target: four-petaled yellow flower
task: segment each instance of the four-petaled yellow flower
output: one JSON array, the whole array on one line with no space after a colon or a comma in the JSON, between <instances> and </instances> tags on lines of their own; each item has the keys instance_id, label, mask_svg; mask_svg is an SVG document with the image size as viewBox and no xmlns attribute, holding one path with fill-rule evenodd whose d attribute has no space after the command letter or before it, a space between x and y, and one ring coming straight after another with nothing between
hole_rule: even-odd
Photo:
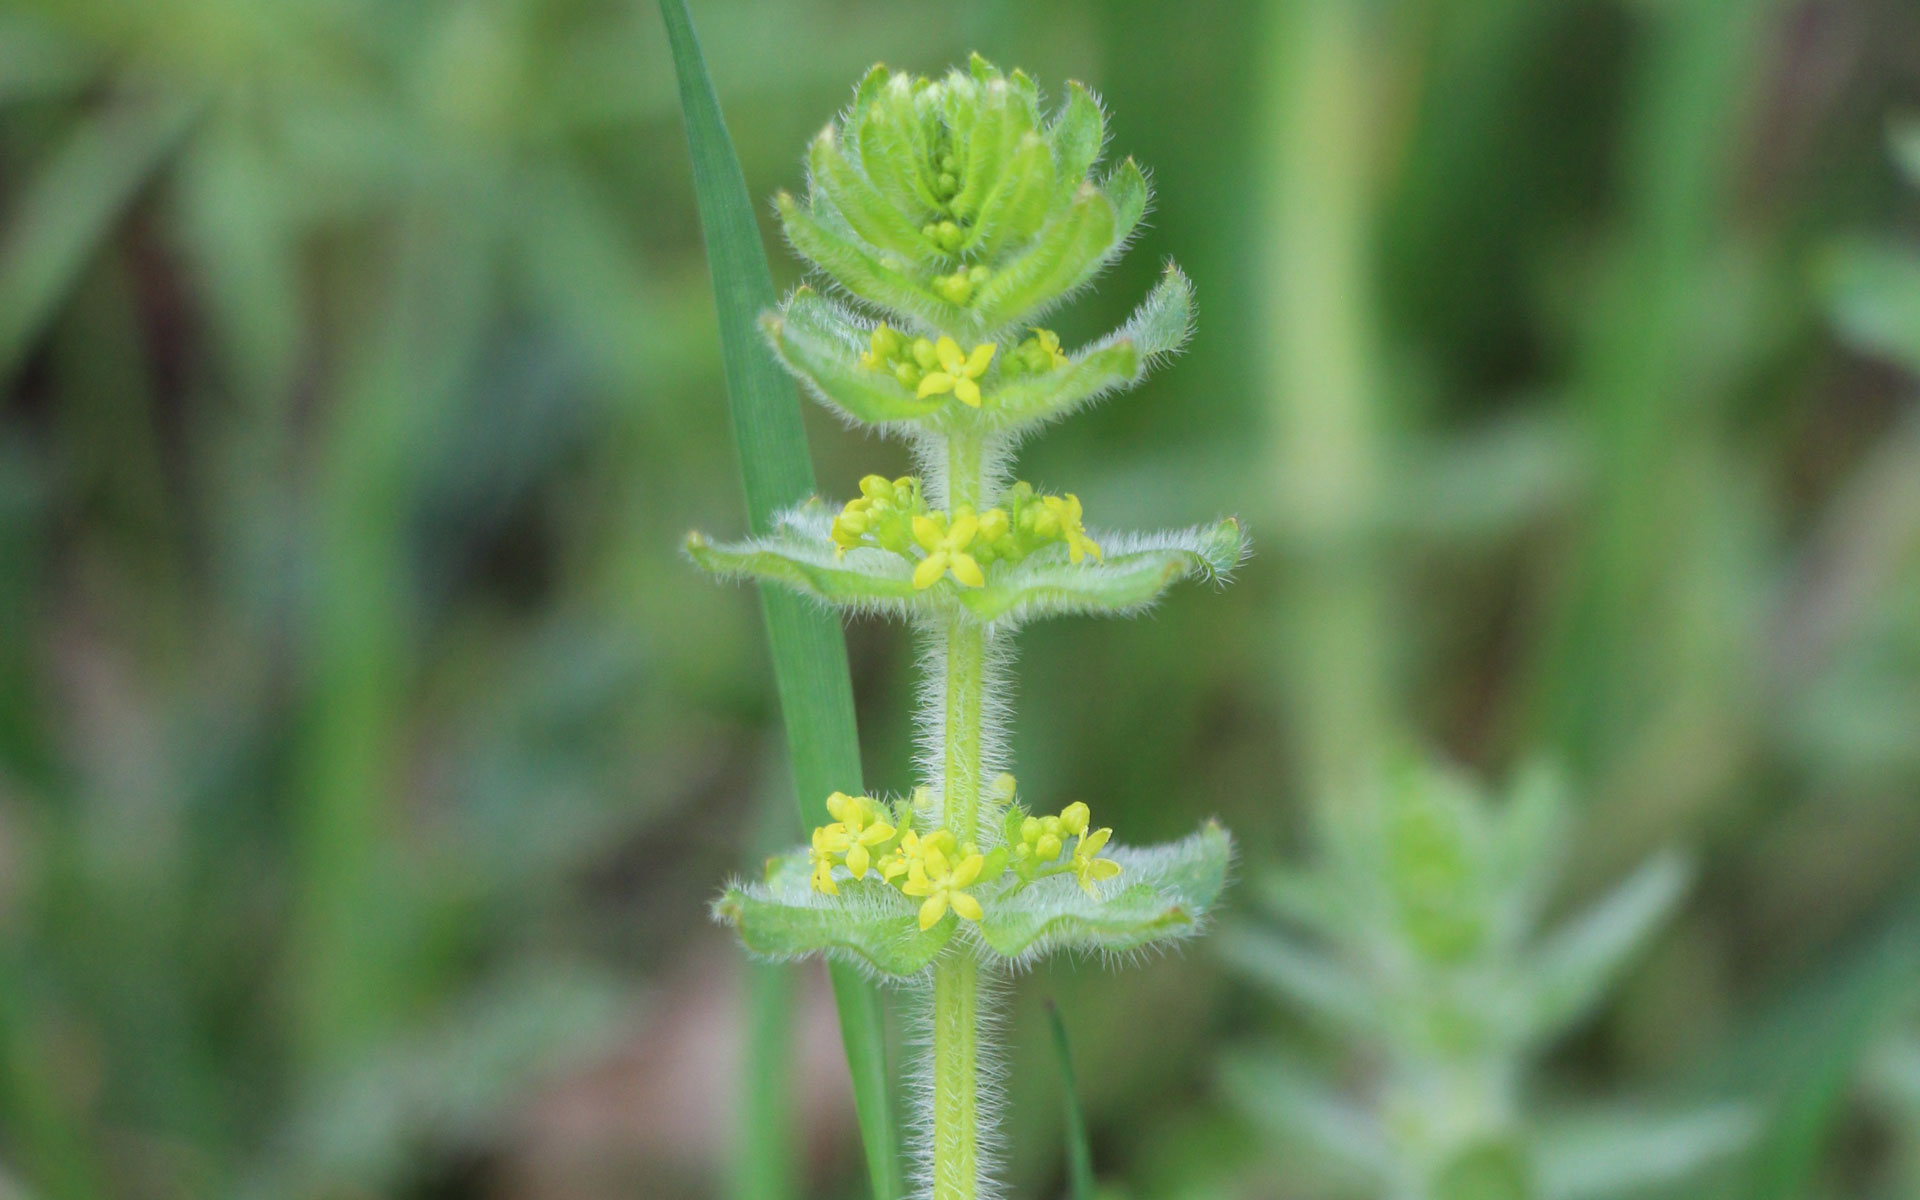
<instances>
[{"instance_id":1,"label":"four-petaled yellow flower","mask_svg":"<svg viewBox=\"0 0 1920 1200\"><path fill-rule=\"evenodd\" d=\"M930 588L950 571L961 584L974 587L984 587L986 580L979 563L967 550L979 529L979 521L972 511L962 507L950 524L943 513L916 516L912 522L915 541L927 554L913 571L912 582L917 589Z\"/></svg>"},{"instance_id":2,"label":"four-petaled yellow flower","mask_svg":"<svg viewBox=\"0 0 1920 1200\"><path fill-rule=\"evenodd\" d=\"M941 336L933 349L941 370L929 372L918 385L917 394L921 399L950 391L963 403L978 408L983 403L977 381L986 371L993 360L997 347L990 343L978 344L969 354L963 353L959 345L949 336Z\"/></svg>"},{"instance_id":3,"label":"four-petaled yellow flower","mask_svg":"<svg viewBox=\"0 0 1920 1200\"><path fill-rule=\"evenodd\" d=\"M838 895L839 891L832 874L837 858L849 847L845 827L836 823L818 827L813 831L809 856L812 867L811 884L815 890L827 895Z\"/></svg>"},{"instance_id":4,"label":"four-petaled yellow flower","mask_svg":"<svg viewBox=\"0 0 1920 1200\"><path fill-rule=\"evenodd\" d=\"M920 853L920 839L914 831L908 830L901 835L901 840L896 849L878 862L876 866L883 880L890 883L909 872L909 865Z\"/></svg>"},{"instance_id":5,"label":"four-petaled yellow flower","mask_svg":"<svg viewBox=\"0 0 1920 1200\"><path fill-rule=\"evenodd\" d=\"M1083 509L1077 495L1070 493L1063 497L1052 495L1040 497L1045 509L1040 528L1044 532L1061 538L1067 545L1071 563L1079 564L1087 554L1098 560L1102 557L1101 549L1086 533L1083 523Z\"/></svg>"},{"instance_id":6,"label":"four-petaled yellow flower","mask_svg":"<svg viewBox=\"0 0 1920 1200\"><path fill-rule=\"evenodd\" d=\"M1075 847L1070 866L1081 887L1091 896L1097 897L1096 882L1118 876L1121 872L1120 864L1109 859L1096 857L1111 836L1112 828L1101 828L1081 835Z\"/></svg>"},{"instance_id":7,"label":"four-petaled yellow flower","mask_svg":"<svg viewBox=\"0 0 1920 1200\"><path fill-rule=\"evenodd\" d=\"M949 907L963 918L976 922L982 919L984 912L979 902L963 890L977 879L984 865L984 856L976 852L965 856L956 864L951 863L942 843L952 840L929 838L921 841L909 868L909 877L902 890L906 895L926 897L918 913L918 925L923 930L928 929L944 917Z\"/></svg>"},{"instance_id":8,"label":"four-petaled yellow flower","mask_svg":"<svg viewBox=\"0 0 1920 1200\"><path fill-rule=\"evenodd\" d=\"M844 854L845 864L855 879L863 879L872 864L870 847L887 842L895 836L895 829L886 819L885 814L873 800L864 796L855 797L836 791L827 800L828 811L839 820L837 825L824 828L839 828L845 841Z\"/></svg>"}]
</instances>

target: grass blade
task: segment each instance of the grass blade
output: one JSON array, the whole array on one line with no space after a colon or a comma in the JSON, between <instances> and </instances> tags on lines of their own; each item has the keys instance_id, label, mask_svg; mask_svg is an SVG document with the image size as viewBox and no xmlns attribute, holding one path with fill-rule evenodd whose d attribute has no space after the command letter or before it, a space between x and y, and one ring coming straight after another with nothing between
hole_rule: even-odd
<instances>
[{"instance_id":1,"label":"grass blade","mask_svg":"<svg viewBox=\"0 0 1920 1200\"><path fill-rule=\"evenodd\" d=\"M771 515L812 494L814 484L797 395L761 341L757 318L776 303L772 280L744 179L684 0L661 0L660 8L672 48L692 162L694 184L718 310L731 421L743 475L750 528L757 536L771 532ZM765 588L760 592L804 826L810 805L834 790L861 792L861 766L844 638L836 619L799 597ZM884 1027L876 991L849 966L830 967L873 1189L878 1200L892 1200L903 1192L893 1112L887 1085Z\"/></svg>"},{"instance_id":2,"label":"grass blade","mask_svg":"<svg viewBox=\"0 0 1920 1200\"><path fill-rule=\"evenodd\" d=\"M1095 1190L1090 1147L1085 1119L1079 1100L1066 1027L1055 1003L1049 998L1047 1008L1063 1083L1066 1143L1069 1179L1069 1195L1072 1200L1094 1200Z\"/></svg>"},{"instance_id":3,"label":"grass blade","mask_svg":"<svg viewBox=\"0 0 1920 1200\"><path fill-rule=\"evenodd\" d=\"M0 382L10 378L71 289L97 248L154 170L188 127L192 111L184 106L162 105L122 108L81 124L27 189L17 205L0 246Z\"/></svg>"}]
</instances>

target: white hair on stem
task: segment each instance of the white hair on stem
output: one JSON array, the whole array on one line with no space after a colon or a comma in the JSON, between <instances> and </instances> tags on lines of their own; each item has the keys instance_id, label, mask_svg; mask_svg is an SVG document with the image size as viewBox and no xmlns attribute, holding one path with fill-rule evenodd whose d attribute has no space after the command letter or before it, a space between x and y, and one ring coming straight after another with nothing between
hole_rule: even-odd
<instances>
[{"instance_id":1,"label":"white hair on stem","mask_svg":"<svg viewBox=\"0 0 1920 1200\"><path fill-rule=\"evenodd\" d=\"M1008 1195L999 1178L1005 1147L1005 1134L996 1117L1006 1109L1008 1068L1003 1049L1006 1026L1008 979L1002 965L957 941L945 952L977 954L975 1048L975 1193L977 1200L1001 1200ZM906 1075L907 1133L912 1162L912 1183L914 1200L930 1200L934 1193L935 1097L933 990L930 974L917 977L900 990L904 998L906 1043L911 1061Z\"/></svg>"},{"instance_id":2,"label":"white hair on stem","mask_svg":"<svg viewBox=\"0 0 1920 1200\"><path fill-rule=\"evenodd\" d=\"M915 626L919 675L914 725L915 763L919 776L935 797L937 825L945 825L947 729L946 694L947 626L941 621L921 620ZM998 622L984 626L984 652L981 667L981 698L979 759L981 776L976 785L983 793L992 779L1011 767L1009 736L1013 715L1014 632L1007 624ZM1000 830L987 824L977 830L974 837L983 849L990 849L1000 841Z\"/></svg>"}]
</instances>

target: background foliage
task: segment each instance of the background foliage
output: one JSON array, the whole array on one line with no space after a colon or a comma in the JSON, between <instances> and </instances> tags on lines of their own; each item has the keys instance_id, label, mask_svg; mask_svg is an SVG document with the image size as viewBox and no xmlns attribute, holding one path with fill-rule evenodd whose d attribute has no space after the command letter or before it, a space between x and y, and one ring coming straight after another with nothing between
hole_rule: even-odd
<instances>
[{"instance_id":1,"label":"background foliage","mask_svg":"<svg viewBox=\"0 0 1920 1200\"><path fill-rule=\"evenodd\" d=\"M721 879L789 835L777 714L753 594L715 591L677 556L685 529L743 529L704 260L663 34L652 6L596 0L9 0L0 13L0 1196L856 1196L864 1178L823 976L796 980L795 1033L785 1175L737 1152L743 970L703 912ZM1107 289L1059 319L1068 343L1113 327L1176 255L1198 291L1199 337L1144 388L1033 444L1027 470L1116 526L1240 513L1258 552L1225 595L1176 595L1135 629L1069 621L1025 638L1015 759L1030 795L1092 801L1127 841L1164 840L1217 812L1245 844L1238 904L1258 923L1269 868L1311 858L1313 812L1359 764L1414 745L1498 781L1543 758L1566 777L1575 826L1547 915L1574 914L1662 846L1691 851L1693 885L1599 1009L1529 1062L1529 1104L1544 1118L1597 1102L1750 1105L1752 1131L1707 1184L1729 1197L1899 1197L1920 1186L1911 998L1920 963L1920 285L1920 143L1896 118L1920 103L1920 14L1901 0L1278 0L1274 3L869 4L791 0L694 6L753 195L799 184L803 148L872 60L937 71L975 48L1050 85L1083 78L1110 104L1114 145L1156 171L1158 210ZM1365 1094L1382 1047L1335 1035L1204 947L1136 973L1057 967L1020 980L1010 1000L1015 1190L1065 1189L1047 997L1069 1026L1097 1175L1118 1195L1242 1198L1338 1194L1304 1147L1270 1136L1245 1064L1282 1055L1336 1091ZM902 630L860 625L850 634L869 780L905 786L910 665ZM905 462L809 411L817 473L830 496Z\"/></svg>"}]
</instances>

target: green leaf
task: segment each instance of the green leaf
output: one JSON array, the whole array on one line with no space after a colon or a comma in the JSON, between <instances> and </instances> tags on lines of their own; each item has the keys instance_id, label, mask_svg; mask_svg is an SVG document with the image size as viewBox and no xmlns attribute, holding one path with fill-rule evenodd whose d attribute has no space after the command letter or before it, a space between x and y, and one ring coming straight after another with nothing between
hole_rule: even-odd
<instances>
[{"instance_id":1,"label":"green leaf","mask_svg":"<svg viewBox=\"0 0 1920 1200\"><path fill-rule=\"evenodd\" d=\"M832 518L825 503L815 501L782 515L773 535L718 545L698 534L690 535L686 551L697 565L718 575L776 582L835 607L860 613L906 616L916 612L970 615L979 622L1005 622L1015 626L1040 617L1066 614L1128 615L1154 603L1166 589L1184 578L1221 579L1244 557L1246 542L1237 521L1229 518L1207 528L1104 539L1108 547L1104 560L1070 564L1064 547L1051 547L1018 564L995 563L988 567L986 587L962 587L950 579L925 590L913 587L911 559L869 546L839 554L827 534Z\"/></svg>"},{"instance_id":2,"label":"green leaf","mask_svg":"<svg viewBox=\"0 0 1920 1200\"><path fill-rule=\"evenodd\" d=\"M1106 552L1103 560L1070 564L1061 549L1051 549L1003 571L990 569L987 587L953 589L956 600L980 622L1004 621L1017 625L1042 617L1068 615L1132 615L1153 604L1172 585L1185 579L1220 580L1229 575L1246 554L1247 542L1237 520L1229 518L1210 526L1181 531L1100 537Z\"/></svg>"},{"instance_id":3,"label":"green leaf","mask_svg":"<svg viewBox=\"0 0 1920 1200\"><path fill-rule=\"evenodd\" d=\"M1229 833L1211 821L1198 832L1178 842L1147 848L1113 847L1108 856L1121 865L1121 875L1102 885L1100 897L1090 896L1068 876L1050 876L1007 896L981 895L986 914L976 927L981 940L996 954L1027 963L1059 949L1118 955L1196 935L1223 887L1233 848Z\"/></svg>"},{"instance_id":4,"label":"green leaf","mask_svg":"<svg viewBox=\"0 0 1920 1200\"><path fill-rule=\"evenodd\" d=\"M1821 269L1821 280L1835 324L1844 339L1863 351L1892 360L1909 371L1920 375L1920 253L1902 245L1857 241L1842 244L1829 253Z\"/></svg>"},{"instance_id":5,"label":"green leaf","mask_svg":"<svg viewBox=\"0 0 1920 1200\"><path fill-rule=\"evenodd\" d=\"M1909 114L1894 118L1889 124L1888 138L1894 160L1908 180L1916 187L1920 187L1920 116Z\"/></svg>"},{"instance_id":6,"label":"green leaf","mask_svg":"<svg viewBox=\"0 0 1920 1200\"><path fill-rule=\"evenodd\" d=\"M181 103L130 104L81 122L14 205L12 219L0 240L0 382L10 379L71 290L97 250L135 198L141 188L190 127L194 109Z\"/></svg>"},{"instance_id":7,"label":"green leaf","mask_svg":"<svg viewBox=\"0 0 1920 1200\"><path fill-rule=\"evenodd\" d=\"M1104 115L1099 104L1085 86L1077 82L1069 82L1066 101L1048 134L1055 167L1055 203L1063 205L1069 202L1098 160L1104 144L1106 133Z\"/></svg>"},{"instance_id":8,"label":"green leaf","mask_svg":"<svg viewBox=\"0 0 1920 1200\"><path fill-rule=\"evenodd\" d=\"M762 318L763 331L781 361L821 403L855 421L871 424L913 420L939 411L947 405L947 396L920 399L887 372L868 369L859 363L863 337L871 328L845 309L807 289L798 290L779 311Z\"/></svg>"},{"instance_id":9,"label":"green leaf","mask_svg":"<svg viewBox=\"0 0 1920 1200\"><path fill-rule=\"evenodd\" d=\"M1044 222L1054 183L1054 163L1046 141L1031 131L1024 135L1009 164L986 199L963 247L990 259L1034 236Z\"/></svg>"},{"instance_id":10,"label":"green leaf","mask_svg":"<svg viewBox=\"0 0 1920 1200\"><path fill-rule=\"evenodd\" d=\"M1548 939L1536 953L1531 982L1533 992L1529 1024L1536 1037L1558 1032L1581 1017L1597 1001L1629 957L1669 915L1685 891L1690 871L1684 856L1670 850L1657 855L1602 900Z\"/></svg>"},{"instance_id":11,"label":"green leaf","mask_svg":"<svg viewBox=\"0 0 1920 1200\"><path fill-rule=\"evenodd\" d=\"M1678 1113L1625 1112L1586 1116L1559 1122L1541 1132L1536 1149L1543 1200L1600 1200L1604 1197L1634 1195L1653 1187L1678 1183L1739 1151L1752 1140L1759 1123L1750 1106L1729 1103Z\"/></svg>"},{"instance_id":12,"label":"green leaf","mask_svg":"<svg viewBox=\"0 0 1920 1200\"><path fill-rule=\"evenodd\" d=\"M1116 168L1101 186L1115 212L1115 254L1132 234L1145 213L1149 200L1150 190L1144 175L1136 161L1129 156Z\"/></svg>"},{"instance_id":13,"label":"green leaf","mask_svg":"<svg viewBox=\"0 0 1920 1200\"><path fill-rule=\"evenodd\" d=\"M1266 1128L1283 1136L1300 1139L1332 1160L1370 1180L1378 1180L1392 1156L1387 1137L1372 1114L1329 1089L1308 1070L1271 1052L1233 1054L1221 1066L1221 1087L1240 1107Z\"/></svg>"},{"instance_id":14,"label":"green leaf","mask_svg":"<svg viewBox=\"0 0 1920 1200\"><path fill-rule=\"evenodd\" d=\"M867 880L842 882L839 896L827 896L810 888L807 851L801 849L770 860L764 884L730 886L712 908L716 918L733 927L748 950L768 959L793 960L819 953L891 976L913 976L926 969L954 934L958 920L946 919L923 931L918 924L919 903L873 876Z\"/></svg>"},{"instance_id":15,"label":"green leaf","mask_svg":"<svg viewBox=\"0 0 1920 1200\"><path fill-rule=\"evenodd\" d=\"M1047 1005L1056 1056L1063 1084L1065 1138L1067 1151L1070 1200L1095 1200L1095 1185L1087 1127L1078 1096L1067 1029L1057 1007L1050 998Z\"/></svg>"},{"instance_id":16,"label":"green leaf","mask_svg":"<svg viewBox=\"0 0 1920 1200\"><path fill-rule=\"evenodd\" d=\"M717 546L698 534L689 535L686 550L696 565L714 574L782 584L802 594L851 611L903 615L915 606L932 607L937 599L933 589L917 592L911 580L912 563L900 556L878 548L860 548L841 554L824 532L829 520L823 503L816 502L787 515L780 529L771 536Z\"/></svg>"},{"instance_id":17,"label":"green leaf","mask_svg":"<svg viewBox=\"0 0 1920 1200\"><path fill-rule=\"evenodd\" d=\"M860 299L941 328L957 327L966 320L957 308L927 289L899 265L874 256L867 248L831 228L784 192L775 200L788 239L794 249L835 282Z\"/></svg>"},{"instance_id":18,"label":"green leaf","mask_svg":"<svg viewBox=\"0 0 1920 1200\"><path fill-rule=\"evenodd\" d=\"M1181 349L1191 331L1192 289L1189 279L1176 267L1169 265L1163 278L1123 327L1073 358L1068 365L1043 374L1019 377L992 390L982 411L983 421L998 429L1030 428L1063 418L1107 394L1139 382L1152 361Z\"/></svg>"},{"instance_id":19,"label":"green leaf","mask_svg":"<svg viewBox=\"0 0 1920 1200\"><path fill-rule=\"evenodd\" d=\"M1113 337L1132 341L1147 365L1182 350L1192 334L1194 302L1192 282L1177 265L1168 262L1160 282Z\"/></svg>"},{"instance_id":20,"label":"green leaf","mask_svg":"<svg viewBox=\"0 0 1920 1200\"><path fill-rule=\"evenodd\" d=\"M1214 952L1243 976L1308 1009L1342 1028L1373 1031L1383 1024L1377 998L1366 982L1340 963L1289 938L1242 925L1224 929L1213 943Z\"/></svg>"},{"instance_id":21,"label":"green leaf","mask_svg":"<svg viewBox=\"0 0 1920 1200\"><path fill-rule=\"evenodd\" d=\"M845 157L835 127L829 126L816 137L809 150L809 165L814 186L820 190L853 232L872 244L919 262L936 253L916 224L887 198L872 181Z\"/></svg>"},{"instance_id":22,"label":"green leaf","mask_svg":"<svg viewBox=\"0 0 1920 1200\"><path fill-rule=\"evenodd\" d=\"M796 396L756 334L755 319L774 304L771 276L743 178L684 0L660 0L672 51L689 142L696 193L719 313L731 419L745 487L750 529L769 532L773 513L813 492L813 478ZM800 806L833 790L861 791L861 765L844 639L836 621L793 597L763 590L762 600ZM876 992L851 970L837 967L832 978L873 1191L880 1200L892 1200L903 1193L885 1050L885 1033Z\"/></svg>"},{"instance_id":23,"label":"green leaf","mask_svg":"<svg viewBox=\"0 0 1920 1200\"><path fill-rule=\"evenodd\" d=\"M1090 278L1118 248L1114 206L1103 193L1090 187L1083 189L1063 212L1054 218L1026 251L984 281L969 310L979 327L992 332L1037 316Z\"/></svg>"},{"instance_id":24,"label":"green leaf","mask_svg":"<svg viewBox=\"0 0 1920 1200\"><path fill-rule=\"evenodd\" d=\"M860 85L849 121L862 169L894 206L907 213L935 211L940 205L917 170L924 138L913 115L915 106L911 91L911 77L904 73L891 73L877 65Z\"/></svg>"}]
</instances>

